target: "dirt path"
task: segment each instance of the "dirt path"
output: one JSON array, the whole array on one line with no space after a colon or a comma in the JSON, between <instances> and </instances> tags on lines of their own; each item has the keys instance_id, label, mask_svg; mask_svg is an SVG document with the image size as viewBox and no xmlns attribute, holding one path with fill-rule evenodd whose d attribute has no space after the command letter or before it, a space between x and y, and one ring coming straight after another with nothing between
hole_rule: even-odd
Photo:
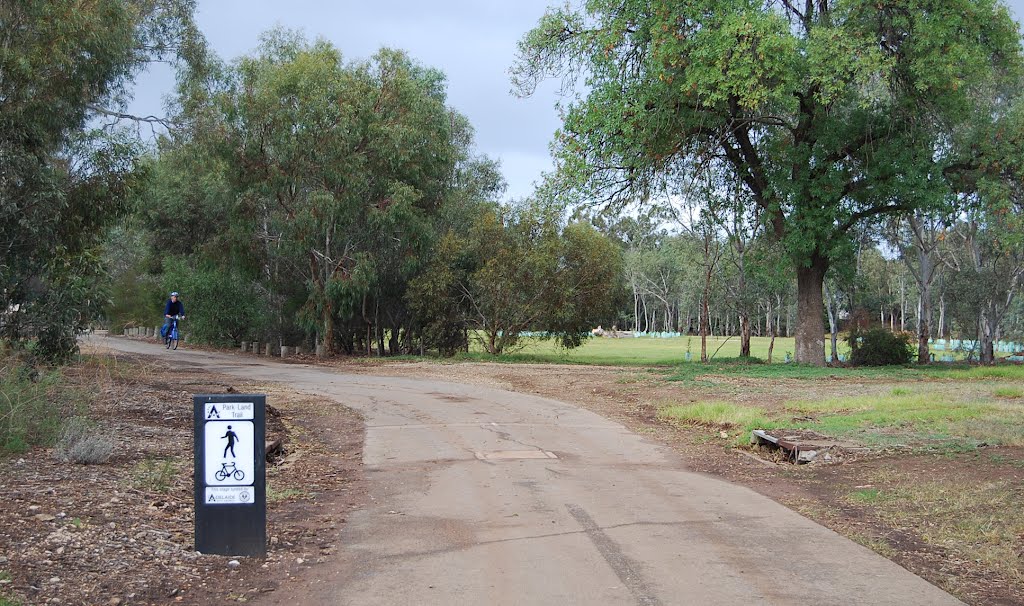
<instances>
[{"instance_id":1,"label":"dirt path","mask_svg":"<svg viewBox=\"0 0 1024 606\"><path fill-rule=\"evenodd\" d=\"M330 398L363 413L367 429L364 455L369 504L348 516L336 554L290 583L287 597L276 591L263 597L269 603L438 603L644 603L735 603L749 600L771 603L953 604L954 599L896 565L745 488L693 473L676 452L635 434L621 424L566 403L482 386L503 377L483 377L471 366L458 367L469 383L339 373L330 369L266 362L238 356L178 351L176 362L250 381L275 381ZM562 386L561 401L587 396L588 380L577 368L574 383ZM110 345L137 353L158 353L151 344L114 340ZM589 389L609 389L606 382ZM505 377L514 389L517 378Z\"/></svg>"}]
</instances>

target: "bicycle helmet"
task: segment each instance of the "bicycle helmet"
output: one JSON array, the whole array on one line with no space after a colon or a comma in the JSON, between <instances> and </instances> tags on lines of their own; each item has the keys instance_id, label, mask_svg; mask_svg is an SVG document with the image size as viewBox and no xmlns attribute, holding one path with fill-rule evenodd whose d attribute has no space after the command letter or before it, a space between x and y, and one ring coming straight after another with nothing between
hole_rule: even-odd
<instances>
[{"instance_id":1,"label":"bicycle helmet","mask_svg":"<svg viewBox=\"0 0 1024 606\"><path fill-rule=\"evenodd\" d=\"M176 297L179 296L179 293L176 291L170 293L170 296Z\"/></svg>"}]
</instances>

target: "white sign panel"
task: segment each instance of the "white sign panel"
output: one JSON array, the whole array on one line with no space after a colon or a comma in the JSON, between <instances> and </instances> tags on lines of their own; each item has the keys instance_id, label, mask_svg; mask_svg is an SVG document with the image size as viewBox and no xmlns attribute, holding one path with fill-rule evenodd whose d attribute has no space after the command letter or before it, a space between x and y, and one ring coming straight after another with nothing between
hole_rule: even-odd
<instances>
[{"instance_id":1,"label":"white sign panel","mask_svg":"<svg viewBox=\"0 0 1024 606\"><path fill-rule=\"evenodd\" d=\"M250 421L210 421L205 423L204 433L205 447L205 485L210 486L240 486L253 484L255 475L254 423Z\"/></svg>"},{"instance_id":2,"label":"white sign panel","mask_svg":"<svg viewBox=\"0 0 1024 606\"><path fill-rule=\"evenodd\" d=\"M206 504L216 505L249 504L254 502L254 489L250 486L227 486L225 487L206 487L204 502Z\"/></svg>"},{"instance_id":3,"label":"white sign panel","mask_svg":"<svg viewBox=\"0 0 1024 606\"><path fill-rule=\"evenodd\" d=\"M254 402L212 402L205 404L205 411L204 418L206 421L254 419Z\"/></svg>"}]
</instances>

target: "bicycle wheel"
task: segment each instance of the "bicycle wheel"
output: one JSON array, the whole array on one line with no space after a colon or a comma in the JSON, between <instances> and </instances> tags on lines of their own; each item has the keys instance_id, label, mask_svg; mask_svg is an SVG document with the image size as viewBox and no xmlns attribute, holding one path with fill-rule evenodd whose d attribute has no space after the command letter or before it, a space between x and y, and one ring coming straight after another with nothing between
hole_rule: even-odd
<instances>
[{"instance_id":1,"label":"bicycle wheel","mask_svg":"<svg viewBox=\"0 0 1024 606\"><path fill-rule=\"evenodd\" d=\"M235 470L233 474L234 479L237 481L241 481L243 480L245 476L243 471L241 470Z\"/></svg>"},{"instance_id":2,"label":"bicycle wheel","mask_svg":"<svg viewBox=\"0 0 1024 606\"><path fill-rule=\"evenodd\" d=\"M176 350L178 347L179 340L177 339L173 339L172 341L172 345L171 349Z\"/></svg>"},{"instance_id":3,"label":"bicycle wheel","mask_svg":"<svg viewBox=\"0 0 1024 606\"><path fill-rule=\"evenodd\" d=\"M172 339L170 337L166 337L165 340L165 345L167 349L170 349L171 347L171 343Z\"/></svg>"},{"instance_id":4,"label":"bicycle wheel","mask_svg":"<svg viewBox=\"0 0 1024 606\"><path fill-rule=\"evenodd\" d=\"M219 470L215 472L215 477L218 481L222 481L227 478L228 474L224 471L223 470Z\"/></svg>"}]
</instances>

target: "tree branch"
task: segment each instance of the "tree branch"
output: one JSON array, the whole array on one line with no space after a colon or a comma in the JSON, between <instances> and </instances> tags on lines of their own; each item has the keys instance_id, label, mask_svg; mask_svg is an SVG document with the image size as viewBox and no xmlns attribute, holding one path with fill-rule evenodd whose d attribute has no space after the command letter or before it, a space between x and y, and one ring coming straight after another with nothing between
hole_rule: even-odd
<instances>
[{"instance_id":1,"label":"tree branch","mask_svg":"<svg viewBox=\"0 0 1024 606\"><path fill-rule=\"evenodd\" d=\"M151 115L147 116L139 116L116 111L90 104L86 106L90 110L99 114L116 118L120 120L127 120L140 123L158 124L170 129L180 126L180 123L169 119Z\"/></svg>"},{"instance_id":2,"label":"tree branch","mask_svg":"<svg viewBox=\"0 0 1024 606\"><path fill-rule=\"evenodd\" d=\"M836 234L843 234L853 227L856 223L865 218L886 214L901 212L909 212L914 210L914 205L901 204L893 204L875 207L867 209L854 213L843 223L836 230Z\"/></svg>"}]
</instances>

